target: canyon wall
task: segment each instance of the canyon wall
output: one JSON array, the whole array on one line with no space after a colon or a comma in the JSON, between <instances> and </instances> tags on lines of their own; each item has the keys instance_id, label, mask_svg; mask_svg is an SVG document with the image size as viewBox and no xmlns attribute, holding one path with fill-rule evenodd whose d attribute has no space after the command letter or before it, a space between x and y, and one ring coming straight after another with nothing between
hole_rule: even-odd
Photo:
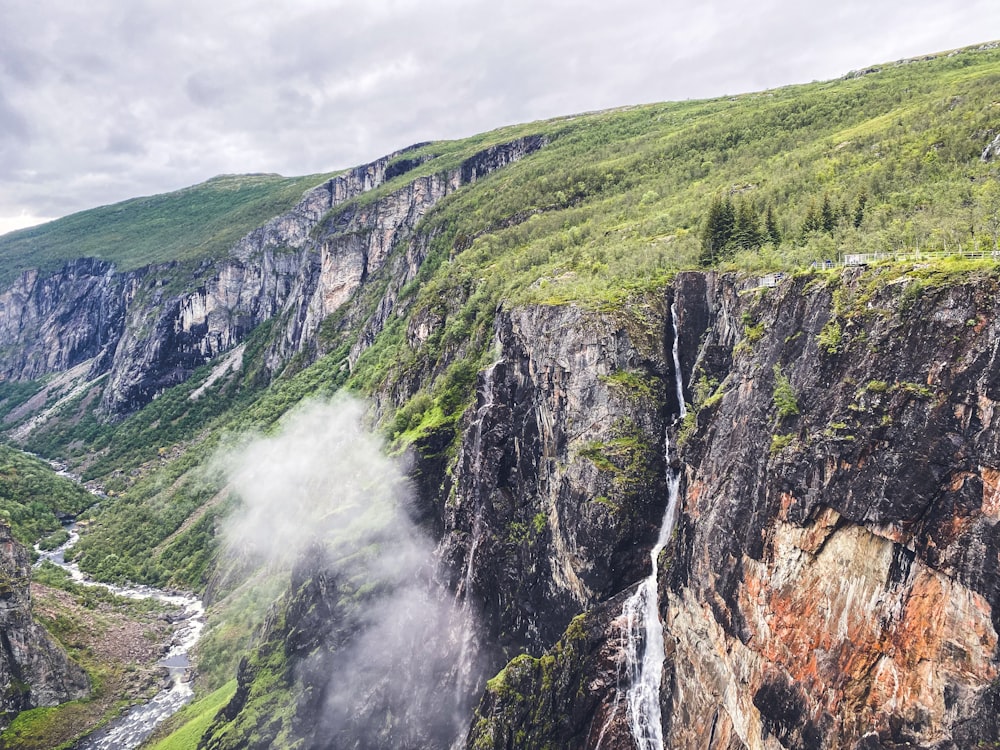
<instances>
[{"instance_id":1,"label":"canyon wall","mask_svg":"<svg viewBox=\"0 0 1000 750\"><path fill-rule=\"evenodd\" d=\"M665 651L660 701L665 746L677 748L966 748L998 740L997 634L1000 627L997 514L998 438L992 422L998 396L997 279L893 277L891 272L855 272L839 277L798 277L771 289L717 274L679 274L670 292L676 304L681 359L692 416L670 429L679 446L684 475L678 525L660 561L659 600ZM623 693L624 631L621 594L585 610L552 649L514 659L489 685L472 726L468 747L635 747Z\"/></svg>"},{"instance_id":2,"label":"canyon wall","mask_svg":"<svg viewBox=\"0 0 1000 750\"><path fill-rule=\"evenodd\" d=\"M17 713L32 708L53 706L66 701L85 697L89 692L89 681L83 670L68 658L65 652L31 616L30 578L31 568L28 552L11 534L10 527L0 521L0 728L5 728Z\"/></svg>"},{"instance_id":3,"label":"canyon wall","mask_svg":"<svg viewBox=\"0 0 1000 750\"><path fill-rule=\"evenodd\" d=\"M395 249L408 247L415 227L426 212L447 195L543 147L543 137L529 136L483 149L454 168L405 181L402 175L420 165L422 160L401 158L402 151L353 169L307 192L294 208L262 225L237 242L226 258L194 265L162 264L120 274L112 264L95 259L76 259L48 277L29 270L0 295L0 376L4 380L33 380L83 364L82 373L90 382L107 375L102 385L101 406L105 415L118 418L141 408L160 392L187 379L195 368L239 344L261 323L276 317L279 325L268 352L268 365L273 373L303 349L314 358L316 334L322 321L346 301L387 262ZM426 254L426 245L418 242L405 254L406 262L382 307L386 316L400 287L416 273ZM355 200L384 184L387 179L398 179L402 186L368 201ZM377 334L378 327L368 332L369 340Z\"/></svg>"},{"instance_id":4,"label":"canyon wall","mask_svg":"<svg viewBox=\"0 0 1000 750\"><path fill-rule=\"evenodd\" d=\"M618 312L589 311L575 306L519 306L497 311L493 362L478 374L476 401L465 411L451 463L430 449L414 468L425 502L432 502L446 588L476 611L484 674L496 676L467 689L482 696L465 742L467 748L633 748L637 746L628 698L626 600L643 577L666 506L667 440L681 480L678 522L659 560L658 597L664 647L659 716L665 746L676 748L967 748L1000 738L997 711L999 447L992 421L998 394L997 279L893 276L891 270L796 276L768 289L752 278L712 273L680 273L663 296L643 295ZM299 568L303 583L280 610L286 619L268 631L270 645L286 643L300 627L286 618L293 611L335 611L344 603L319 566ZM308 696L311 687L289 652L284 679ZM690 413L682 420L673 387L679 375ZM679 374L670 355L676 325ZM250 692L255 677L241 671L241 685ZM311 736L309 747L325 747L323 737Z\"/></svg>"}]
</instances>

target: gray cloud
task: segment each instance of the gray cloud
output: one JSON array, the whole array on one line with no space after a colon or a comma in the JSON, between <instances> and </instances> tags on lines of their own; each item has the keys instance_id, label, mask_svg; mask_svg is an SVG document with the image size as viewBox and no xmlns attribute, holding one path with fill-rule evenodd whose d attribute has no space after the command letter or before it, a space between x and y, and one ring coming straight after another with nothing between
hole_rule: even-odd
<instances>
[{"instance_id":1,"label":"gray cloud","mask_svg":"<svg viewBox=\"0 0 1000 750\"><path fill-rule=\"evenodd\" d=\"M138 156L145 153L145 149L140 140L130 133L121 131L117 131L110 134L107 140L106 152L110 154L130 156Z\"/></svg>"},{"instance_id":2,"label":"gray cloud","mask_svg":"<svg viewBox=\"0 0 1000 750\"><path fill-rule=\"evenodd\" d=\"M866 65L973 43L1000 26L1000 6L988 0L916 0L823 4L768 0L752 4L723 0L692 4L674 0L568 1L487 3L482 0L382 0L368 3L301 0L293 3L181 0L149 0L140 4L98 0L83 5L67 0L8 0L0 13L0 219L18 215L57 216L94 205L186 186L222 172L314 173L353 165L416 141L464 136L506 124L633 103L722 95L836 76Z\"/></svg>"},{"instance_id":3,"label":"gray cloud","mask_svg":"<svg viewBox=\"0 0 1000 750\"><path fill-rule=\"evenodd\" d=\"M30 140L28 121L9 103L0 90L0 130L3 134L3 146L8 148L16 144L24 147Z\"/></svg>"}]
</instances>

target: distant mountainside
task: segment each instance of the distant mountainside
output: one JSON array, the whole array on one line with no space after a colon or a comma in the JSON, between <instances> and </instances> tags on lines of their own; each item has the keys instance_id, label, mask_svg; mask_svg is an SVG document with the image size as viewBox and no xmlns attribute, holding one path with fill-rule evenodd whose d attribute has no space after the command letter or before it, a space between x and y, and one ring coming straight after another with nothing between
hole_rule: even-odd
<instances>
[{"instance_id":1,"label":"distant mountainside","mask_svg":"<svg viewBox=\"0 0 1000 750\"><path fill-rule=\"evenodd\" d=\"M77 548L80 566L96 577L196 588L212 606L197 668L204 702L186 712L204 747L733 748L965 748L998 741L997 488L1000 467L995 428L1000 222L1000 45L994 44L873 67L832 81L712 100L637 106L509 127L460 141L420 144L334 175L224 177L184 191L86 212L0 238L0 415L11 443L70 465L108 491ZM413 588L379 565L381 550L400 551L386 527L365 528L349 540L327 527L346 488L324 487L314 498L326 533L294 560L271 565L225 535L228 518L245 506L216 456L249 432L280 436L295 408L340 392L361 395L390 453L404 455L412 487L402 507L434 549L434 564L408 557ZM384 652L358 666L360 646L382 636L385 617L410 625L441 659L423 661L404 631L384 635ZM259 521L276 533L296 504L288 498ZM236 692L220 712L218 689L236 676ZM330 680L336 673L358 676L347 694ZM431 622L391 607L397 595Z\"/></svg>"},{"instance_id":2,"label":"distant mountainside","mask_svg":"<svg viewBox=\"0 0 1000 750\"><path fill-rule=\"evenodd\" d=\"M6 286L20 273L29 269L52 273L68 261L85 257L98 258L114 264L121 271L133 270L150 264L174 261L195 261L223 256L240 237L269 218L292 207L306 190L332 175L315 175L293 178L262 174L220 175L204 183L171 193L132 199L124 202L81 212L44 224L0 236L0 283Z\"/></svg>"}]
</instances>

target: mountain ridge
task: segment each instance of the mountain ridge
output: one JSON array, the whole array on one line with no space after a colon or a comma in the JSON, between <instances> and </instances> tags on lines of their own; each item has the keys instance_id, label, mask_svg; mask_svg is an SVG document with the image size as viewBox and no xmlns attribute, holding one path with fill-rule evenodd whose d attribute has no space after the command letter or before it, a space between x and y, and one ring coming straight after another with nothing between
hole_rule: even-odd
<instances>
[{"instance_id":1,"label":"mountain ridge","mask_svg":"<svg viewBox=\"0 0 1000 750\"><path fill-rule=\"evenodd\" d=\"M220 531L240 502L210 456L245 430L279 433L295 406L348 389L369 399L371 421L409 464L415 494L405 507L437 547L441 596L480 618L474 633L489 681L438 671L479 702L467 747L633 747L635 728L624 712L622 598L645 575L666 504L667 438L681 451L669 464L682 474L677 527L659 561L658 606L664 641L660 731L674 747L700 747L705 726L715 747L971 747L975 737L993 739L996 585L986 563L995 542L991 370L997 271L989 252L1000 230L996 164L981 158L1000 130L993 94L1000 79L1000 52L986 45L850 78L714 100L648 105L506 128L461 141L419 144L323 181L282 213L263 217L218 255L127 268L81 259L22 277L0 295L0 406L21 446L67 461L109 491L75 551L91 575L205 589L212 613L199 664L205 694L238 676L235 697L206 729L204 747L265 747L276 741L326 747L309 713L327 693L326 676L303 665L347 660L366 622L354 612L375 591L338 577L335 548L304 556L292 571L265 571L225 546ZM836 584L825 593L844 611L853 646L814 596L836 570L848 571L883 618L876 622ZM358 725L352 743L381 748L412 719L403 709L384 724ZM892 251L911 257L859 269L824 266L842 254ZM396 701L400 686L377 674L366 686ZM679 377L691 407L681 421L670 389ZM932 664L939 674L921 688L911 658ZM948 636L943 620L973 622L973 635ZM902 460L923 455L931 467L922 474ZM883 454L899 469L892 477L877 468ZM941 621L920 602L940 601ZM679 373L670 355L677 329Z\"/></svg>"}]
</instances>

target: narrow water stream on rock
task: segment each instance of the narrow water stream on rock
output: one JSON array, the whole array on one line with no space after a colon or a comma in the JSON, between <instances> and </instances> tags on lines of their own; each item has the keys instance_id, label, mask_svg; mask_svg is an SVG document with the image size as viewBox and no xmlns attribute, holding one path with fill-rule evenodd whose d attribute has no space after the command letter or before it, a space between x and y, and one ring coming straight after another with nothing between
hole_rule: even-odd
<instances>
[{"instance_id":1,"label":"narrow water stream on rock","mask_svg":"<svg viewBox=\"0 0 1000 750\"><path fill-rule=\"evenodd\" d=\"M657 540L650 553L652 567L650 575L642 581L623 607L623 617L625 624L626 673L630 683L627 695L628 722L639 750L662 750L664 745L661 721L660 691L664 658L663 627L659 617L658 590L658 557L672 536L676 524L681 469L671 467L669 436L665 434L665 456L667 476L668 499ZM673 324L673 345L672 349L676 395L679 409L677 421L683 420L686 414L679 354L679 342L675 307L671 305L671 317Z\"/></svg>"},{"instance_id":2,"label":"narrow water stream on rock","mask_svg":"<svg viewBox=\"0 0 1000 750\"><path fill-rule=\"evenodd\" d=\"M482 478L482 439L484 424L494 404L494 379L496 370L503 360L497 360L485 371L483 382L483 403L478 406L474 426L473 459L475 463L473 470L475 490L472 496L480 502L474 514L471 540L467 551L463 576L456 589L456 601L460 601L459 612L460 644L455 685L455 702L463 712L477 678L475 667L475 661L478 655L477 646L476 618L473 611L471 592L475 574L475 558L483 533L483 495L481 486ZM464 746L464 730L453 747Z\"/></svg>"},{"instance_id":3,"label":"narrow water stream on rock","mask_svg":"<svg viewBox=\"0 0 1000 750\"><path fill-rule=\"evenodd\" d=\"M157 725L176 712L193 697L189 673L190 662L189 654L204 629L205 617L203 602L192 594L166 591L148 586L121 586L94 581L82 572L76 563L66 561L65 554L80 539L75 523L67 527L71 537L55 550L41 551L36 543L35 549L40 555L35 567L47 560L66 571L77 582L84 585L104 587L116 595L134 599L154 599L182 610L180 617L175 620L184 623L175 633L169 650L157 664L166 668L169 674L169 684L148 702L134 706L100 730L85 738L75 745L76 750L133 750L149 737ZM61 469L60 475L79 481L77 477Z\"/></svg>"}]
</instances>

